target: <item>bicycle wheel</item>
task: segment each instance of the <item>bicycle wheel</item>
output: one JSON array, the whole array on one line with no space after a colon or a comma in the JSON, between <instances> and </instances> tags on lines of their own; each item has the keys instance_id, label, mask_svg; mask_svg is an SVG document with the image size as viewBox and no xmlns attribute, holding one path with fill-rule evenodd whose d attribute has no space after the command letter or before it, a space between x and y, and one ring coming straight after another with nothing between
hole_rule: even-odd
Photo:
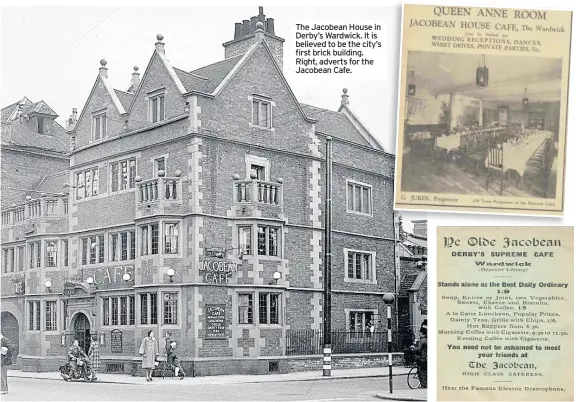
<instances>
[{"instance_id":1,"label":"bicycle wheel","mask_svg":"<svg viewBox=\"0 0 576 402\"><path fill-rule=\"evenodd\" d=\"M410 370L407 377L407 382L410 389L415 389L420 388L420 381L418 375L417 369L418 368L414 367L410 369Z\"/></svg>"}]
</instances>

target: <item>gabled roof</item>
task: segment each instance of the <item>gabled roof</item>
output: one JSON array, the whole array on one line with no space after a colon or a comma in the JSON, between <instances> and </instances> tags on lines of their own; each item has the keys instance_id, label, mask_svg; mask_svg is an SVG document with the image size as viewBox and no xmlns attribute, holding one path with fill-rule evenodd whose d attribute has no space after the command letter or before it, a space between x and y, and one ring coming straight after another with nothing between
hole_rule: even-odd
<instances>
[{"instance_id":1,"label":"gabled roof","mask_svg":"<svg viewBox=\"0 0 576 402\"><path fill-rule=\"evenodd\" d=\"M192 73L205 78L207 82L204 83L204 92L213 93L214 91L238 63L242 58L243 54L241 54L236 56L208 65L192 71L190 72ZM188 89L190 92L192 89Z\"/></svg>"},{"instance_id":2,"label":"gabled roof","mask_svg":"<svg viewBox=\"0 0 576 402\"><path fill-rule=\"evenodd\" d=\"M30 115L37 114L50 116L54 118L58 117L58 114L52 109L42 100L35 103L29 105L25 105L21 106L21 109L24 114Z\"/></svg>"},{"instance_id":3,"label":"gabled roof","mask_svg":"<svg viewBox=\"0 0 576 402\"><path fill-rule=\"evenodd\" d=\"M125 114L126 110L123 104L120 100L120 96L119 96L118 92L122 93L124 91L115 90L109 83L107 78L99 74L94 82L93 86L89 95L78 117L77 122L81 121L86 111L92 97L97 87L98 82L102 82L104 87L112 100L112 102L116 108L119 114ZM69 131L75 132L79 124L75 124L73 128Z\"/></svg>"},{"instance_id":4,"label":"gabled roof","mask_svg":"<svg viewBox=\"0 0 576 402\"><path fill-rule=\"evenodd\" d=\"M427 246L427 238L420 236L415 235L411 233L406 233L406 238L405 236L404 244L410 245L410 243L415 245L419 247L423 247L426 248Z\"/></svg>"},{"instance_id":5,"label":"gabled roof","mask_svg":"<svg viewBox=\"0 0 576 402\"><path fill-rule=\"evenodd\" d=\"M128 109L131 103L134 96L134 94L116 89L114 90L120 102L126 111Z\"/></svg>"},{"instance_id":6,"label":"gabled roof","mask_svg":"<svg viewBox=\"0 0 576 402\"><path fill-rule=\"evenodd\" d=\"M19 101L14 103L2 109L2 127L1 140L2 144L16 147L22 150L50 151L64 154L68 152L69 144L69 138L63 127L54 120L51 120L49 131L44 134L39 134L32 126L29 122L29 115L35 113L55 118L57 114L43 101L33 103L28 98L24 97ZM21 120L18 116L22 116Z\"/></svg>"},{"instance_id":7,"label":"gabled roof","mask_svg":"<svg viewBox=\"0 0 576 402\"><path fill-rule=\"evenodd\" d=\"M175 68L173 69L187 92L193 91L204 92L211 92L206 89L209 83L209 79L192 73L187 72L181 69Z\"/></svg>"},{"instance_id":8,"label":"gabled roof","mask_svg":"<svg viewBox=\"0 0 576 402\"><path fill-rule=\"evenodd\" d=\"M342 113L349 119L351 123L356 129L365 139L373 147L381 150L387 152L383 146L380 142L360 120L352 111L347 105L341 105L337 112Z\"/></svg>"},{"instance_id":9,"label":"gabled roof","mask_svg":"<svg viewBox=\"0 0 576 402\"><path fill-rule=\"evenodd\" d=\"M304 112L310 117L318 120L316 127L316 131L344 140L350 141L361 145L372 146L372 144L362 135L345 114L338 112L316 107L310 105L302 104Z\"/></svg>"}]
</instances>

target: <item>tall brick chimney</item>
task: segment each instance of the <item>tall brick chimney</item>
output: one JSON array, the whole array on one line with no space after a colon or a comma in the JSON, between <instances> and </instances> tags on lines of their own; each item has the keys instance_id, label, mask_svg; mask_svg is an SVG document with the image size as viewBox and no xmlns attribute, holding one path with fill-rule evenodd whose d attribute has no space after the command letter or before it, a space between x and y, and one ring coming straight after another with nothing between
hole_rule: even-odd
<instances>
[{"instance_id":1,"label":"tall brick chimney","mask_svg":"<svg viewBox=\"0 0 576 402\"><path fill-rule=\"evenodd\" d=\"M263 11L263 7L260 6L258 15L234 24L234 39L230 41L223 43L225 50L225 58L228 58L243 54L255 43L262 39L265 41L270 48L275 59L281 69L283 65L283 45L284 39L275 35L273 18L266 18Z\"/></svg>"}]
</instances>

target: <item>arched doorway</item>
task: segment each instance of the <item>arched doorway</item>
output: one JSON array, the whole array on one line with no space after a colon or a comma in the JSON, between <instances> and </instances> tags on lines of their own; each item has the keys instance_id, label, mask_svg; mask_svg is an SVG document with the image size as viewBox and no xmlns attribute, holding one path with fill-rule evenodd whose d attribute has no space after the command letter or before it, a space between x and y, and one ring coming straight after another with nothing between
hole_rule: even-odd
<instances>
[{"instance_id":1,"label":"arched doorway","mask_svg":"<svg viewBox=\"0 0 576 402\"><path fill-rule=\"evenodd\" d=\"M90 322L86 315L82 313L78 313L75 317L73 325L74 340L78 340L80 346L87 354L90 346Z\"/></svg>"},{"instance_id":2,"label":"arched doorway","mask_svg":"<svg viewBox=\"0 0 576 402\"><path fill-rule=\"evenodd\" d=\"M2 330L2 334L9 339L14 347L14 352L12 356L12 362L16 363L19 350L19 327L18 322L15 316L8 312L1 312L0 326Z\"/></svg>"}]
</instances>

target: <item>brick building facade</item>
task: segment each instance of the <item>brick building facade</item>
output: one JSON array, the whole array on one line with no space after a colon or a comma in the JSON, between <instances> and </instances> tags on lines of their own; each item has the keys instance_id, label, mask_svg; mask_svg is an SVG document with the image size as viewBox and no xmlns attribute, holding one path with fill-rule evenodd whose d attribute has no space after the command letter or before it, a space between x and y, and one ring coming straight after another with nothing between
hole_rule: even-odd
<instances>
[{"instance_id":1,"label":"brick building facade","mask_svg":"<svg viewBox=\"0 0 576 402\"><path fill-rule=\"evenodd\" d=\"M39 198L40 213L11 224L1 232L4 249L22 239L28 259L21 272L2 272L2 309L17 318L20 334L19 364L25 369L43 370L59 366L64 348L76 337L85 346L89 335L99 336L101 357L107 365L126 372L137 361L141 340L151 328L161 340L168 331L179 344L180 357L199 375L239 372L258 373L286 369L290 331L322 329L322 278L326 136L333 138L333 233L332 324L335 329L364 332L369 320L379 326L384 311L383 292L395 292L393 201L393 155L387 153L351 110L346 89L337 112L298 103L282 73L282 38L275 35L273 18L266 18L260 9L260 14L235 26L234 40L225 43L225 60L188 72L171 66L160 34L142 78L136 66L129 90L120 92L109 85L107 61L103 60L87 102L69 131L72 147L66 179L69 201L58 199L58 214L48 217L46 213L51 197Z\"/></svg>"}]
</instances>

